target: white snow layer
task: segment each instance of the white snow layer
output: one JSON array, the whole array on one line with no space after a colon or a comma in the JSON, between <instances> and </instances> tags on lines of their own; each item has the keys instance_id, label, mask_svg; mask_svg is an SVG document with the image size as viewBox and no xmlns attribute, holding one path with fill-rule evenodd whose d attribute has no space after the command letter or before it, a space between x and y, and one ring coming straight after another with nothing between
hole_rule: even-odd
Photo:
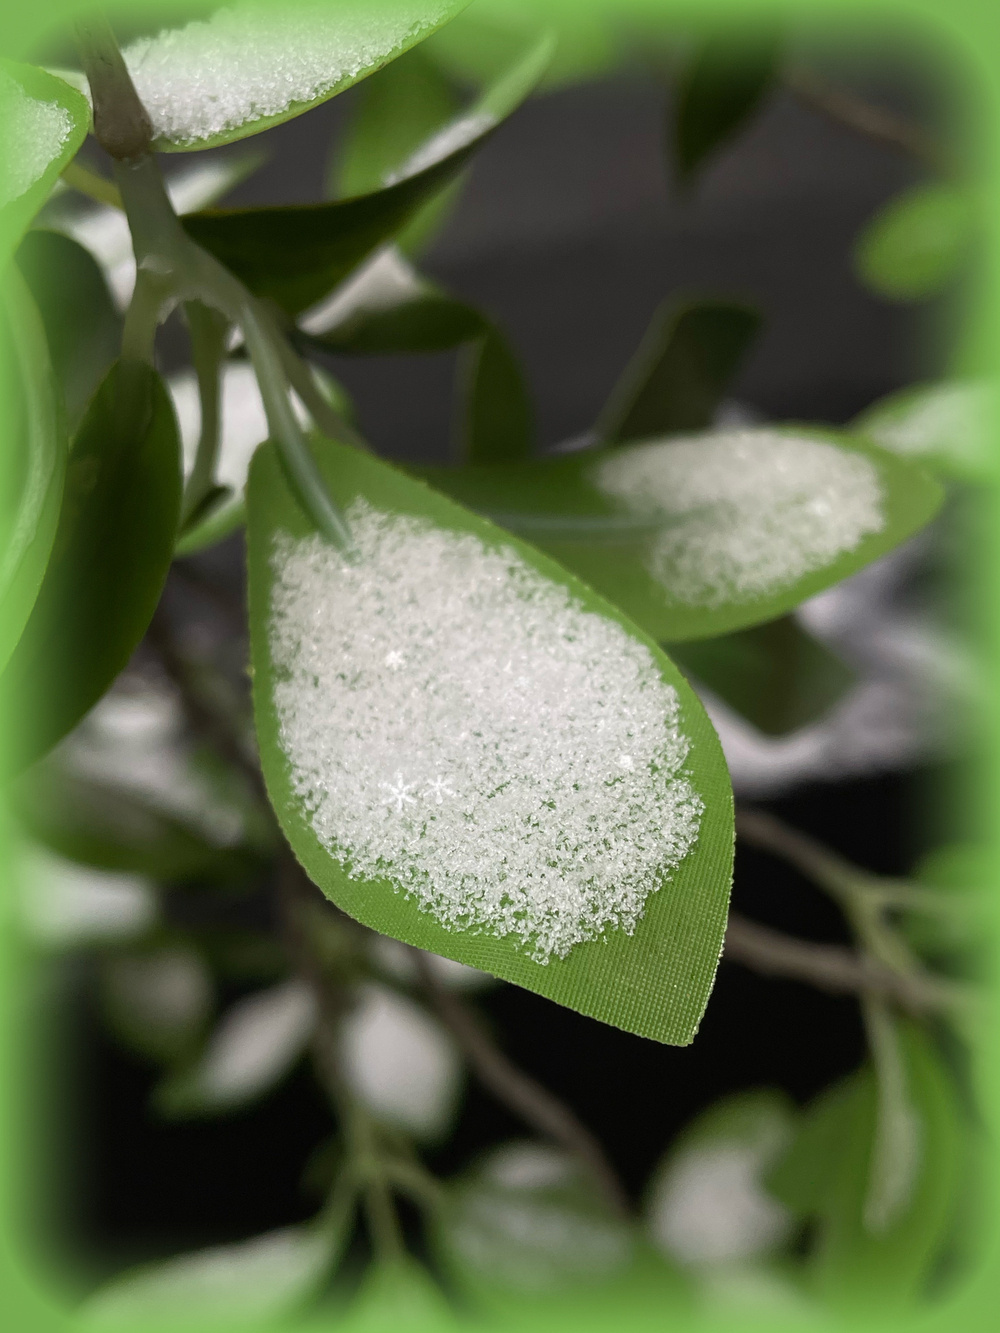
<instances>
[{"instance_id":1,"label":"white snow layer","mask_svg":"<svg viewBox=\"0 0 1000 1333\"><path fill-rule=\"evenodd\" d=\"M585 610L567 589L540 575L511 548L489 549L473 534L442 530L419 518L384 514L358 499L347 514L360 557L352 564L319 538L275 542L270 637L276 668L275 701L293 786L320 841L359 879L387 879L445 927L512 936L540 964L611 928L633 932L648 898L696 841L702 804L683 769L689 746L679 727L679 701L649 650L610 618Z\"/></svg>"},{"instance_id":2,"label":"white snow layer","mask_svg":"<svg viewBox=\"0 0 1000 1333\"><path fill-rule=\"evenodd\" d=\"M807 573L854 549L864 536L880 531L885 523L878 470L867 458L816 439L792 437L767 428L670 439L616 450L595 468L594 480L601 491L624 502L633 513L662 514L666 522L649 550L649 570L679 602L710 607L759 598L789 587Z\"/></svg>"},{"instance_id":3,"label":"white snow layer","mask_svg":"<svg viewBox=\"0 0 1000 1333\"><path fill-rule=\"evenodd\" d=\"M5 72L0 71L0 124L4 128L0 149L0 208L23 195L42 175L61 152L72 129L72 120L68 111L57 102L41 100L27 94L18 82Z\"/></svg>"},{"instance_id":4,"label":"white snow layer","mask_svg":"<svg viewBox=\"0 0 1000 1333\"><path fill-rule=\"evenodd\" d=\"M281 5L247 0L215 11L208 19L139 39L124 50L125 59L158 138L179 146L192 146L255 121L281 115L296 104L309 104L389 58L400 46L438 23L446 14L445 0L380 0L376 6L368 0L285 0Z\"/></svg>"}]
</instances>

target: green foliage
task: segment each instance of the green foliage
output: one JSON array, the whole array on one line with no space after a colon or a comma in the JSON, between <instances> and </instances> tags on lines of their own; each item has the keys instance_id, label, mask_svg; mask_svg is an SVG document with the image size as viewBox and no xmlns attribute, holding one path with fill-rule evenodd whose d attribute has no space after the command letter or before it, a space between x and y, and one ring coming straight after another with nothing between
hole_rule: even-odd
<instances>
[{"instance_id":1,"label":"green foliage","mask_svg":"<svg viewBox=\"0 0 1000 1333\"><path fill-rule=\"evenodd\" d=\"M469 348L464 369L465 389L462 415L459 420L460 456L472 465L518 463L530 456L533 433L532 411L518 364L506 342L495 328L488 328Z\"/></svg>"},{"instance_id":2,"label":"green foliage","mask_svg":"<svg viewBox=\"0 0 1000 1333\"><path fill-rule=\"evenodd\" d=\"M20 768L46 751L95 704L127 661L147 628L162 591L172 555L180 504L180 465L176 421L166 390L154 370L135 363L116 363L89 406L72 447L53 554L28 623L0 682L0 711L9 737L7 763Z\"/></svg>"},{"instance_id":3,"label":"green foliage","mask_svg":"<svg viewBox=\"0 0 1000 1333\"><path fill-rule=\"evenodd\" d=\"M920 300L936 294L957 276L970 255L978 227L976 205L967 190L945 182L917 185L889 202L872 217L856 240L854 251L855 268L863 282L879 295L898 301Z\"/></svg>"},{"instance_id":4,"label":"green foliage","mask_svg":"<svg viewBox=\"0 0 1000 1333\"><path fill-rule=\"evenodd\" d=\"M969 379L912 385L874 403L855 418L851 427L884 448L919 461L946 480L983 483L995 479L997 468L995 437L999 403L995 387L987 381Z\"/></svg>"},{"instance_id":5,"label":"green foliage","mask_svg":"<svg viewBox=\"0 0 1000 1333\"><path fill-rule=\"evenodd\" d=\"M685 1044L692 1039L712 985L725 923L732 851L731 797L728 778L718 742L694 694L673 665L624 615L547 557L382 462L344 446L317 439L313 449L334 499L345 509L358 496L389 512L419 515L448 530L474 533L489 547L509 545L546 577L569 589L589 609L624 625L628 632L649 646L666 680L676 688L682 702L682 730L691 739L690 764L693 784L706 804L697 845L651 899L633 936L612 932L600 941L578 944L566 958L536 964L508 938L448 931L385 880L372 883L352 879L317 839L302 801L295 796L288 761L282 748L274 699L275 671L269 641L273 542L279 532L302 538L314 530L291 496L275 450L268 444L255 457L248 486L250 613L257 732L268 793L290 844L312 880L345 912L376 930L514 982L575 1009L656 1040Z\"/></svg>"},{"instance_id":6,"label":"green foliage","mask_svg":"<svg viewBox=\"0 0 1000 1333\"><path fill-rule=\"evenodd\" d=\"M756 31L722 31L712 34L697 45L692 55L682 66L677 86L676 109L668 127L673 139L673 156L677 178L682 185L689 185L714 153L735 137L760 107L776 82L782 47L779 33L764 26Z\"/></svg>"},{"instance_id":7,"label":"green foliage","mask_svg":"<svg viewBox=\"0 0 1000 1333\"><path fill-rule=\"evenodd\" d=\"M759 330L761 319L757 311L720 302L678 303L666 300L655 313L639 347L599 417L595 431L604 442L617 443L686 431L708 428L727 386Z\"/></svg>"},{"instance_id":8,"label":"green foliage","mask_svg":"<svg viewBox=\"0 0 1000 1333\"><path fill-rule=\"evenodd\" d=\"M807 426L778 428L790 438L820 440L870 459L876 466L884 494L885 525L880 532L863 537L856 547L771 594L698 606L683 602L648 570L649 552L665 520L653 513L629 514L598 488L593 477L602 460L618 450L588 450L523 465L468 468L420 468L419 474L461 503L530 540L600 592L661 643L706 638L776 619L809 597L864 567L917 531L933 516L942 499L939 485L919 467L873 447L858 436ZM734 520L727 514L718 521L730 528Z\"/></svg>"},{"instance_id":9,"label":"green foliage","mask_svg":"<svg viewBox=\"0 0 1000 1333\"><path fill-rule=\"evenodd\" d=\"M15 272L8 275L0 325L3 381L0 397L0 419L9 445L0 454L0 516L2 520L3 548L0 557L0 670L5 666L28 620L41 585L56 532L64 483L68 443L57 385L39 312L25 283Z\"/></svg>"},{"instance_id":10,"label":"green foliage","mask_svg":"<svg viewBox=\"0 0 1000 1333\"><path fill-rule=\"evenodd\" d=\"M63 169L73 158L86 137L90 123L90 108L86 98L64 81L34 66L1 60L0 73L11 79L29 99L61 109L69 120L67 132L56 154L43 163L39 162L33 179L25 187L20 176L20 160L17 164L16 184L12 184L15 162L8 160L9 147L0 152L0 199L5 200L0 208L0 273L5 270L10 256L34 216L49 194ZM19 107L7 105L6 93L0 103L0 119L12 118L14 124L5 124L5 140L16 152L22 129L18 133ZM14 197L7 199L8 189L19 189ZM27 150L25 145L20 148L21 154Z\"/></svg>"},{"instance_id":11,"label":"green foliage","mask_svg":"<svg viewBox=\"0 0 1000 1333\"><path fill-rule=\"evenodd\" d=\"M670 653L682 669L739 713L763 733L778 737L817 720L842 698L856 677L844 662L805 631L791 615L719 637L668 645Z\"/></svg>"},{"instance_id":12,"label":"green foliage","mask_svg":"<svg viewBox=\"0 0 1000 1333\"><path fill-rule=\"evenodd\" d=\"M899 1022L909 1103L916 1121L916 1158L913 1178L900 1210L882 1228L874 1225L866 1209L872 1184L880 1093L873 1073L869 1066L822 1094L808 1110L799 1134L768 1180L769 1189L790 1208L815 1222L815 1236L805 1264L810 1287L832 1306L883 1310L908 1304L925 1289L947 1241L965 1172L963 1141L967 1132L950 1073L926 1033L914 1024Z\"/></svg>"},{"instance_id":13,"label":"green foliage","mask_svg":"<svg viewBox=\"0 0 1000 1333\"><path fill-rule=\"evenodd\" d=\"M62 391L70 432L75 431L89 400L116 357L121 338L121 318L115 308L104 275L89 251L68 236L42 229L28 231L17 253L17 264L33 294L40 313L53 366Z\"/></svg>"},{"instance_id":14,"label":"green foliage","mask_svg":"<svg viewBox=\"0 0 1000 1333\"><path fill-rule=\"evenodd\" d=\"M551 42L544 38L475 103L419 149L412 162L429 156L429 163L402 168L398 181L359 197L323 204L207 212L185 216L184 225L190 235L232 270L254 294L270 298L293 316L320 300L380 245L397 235L427 203L453 180L498 124L522 102L535 85L549 57Z\"/></svg>"}]
</instances>

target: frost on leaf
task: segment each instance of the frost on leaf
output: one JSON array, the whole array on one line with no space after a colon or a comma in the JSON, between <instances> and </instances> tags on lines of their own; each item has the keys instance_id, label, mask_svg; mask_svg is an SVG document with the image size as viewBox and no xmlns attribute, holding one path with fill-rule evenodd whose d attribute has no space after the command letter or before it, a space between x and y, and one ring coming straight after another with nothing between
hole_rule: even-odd
<instances>
[{"instance_id":1,"label":"frost on leaf","mask_svg":"<svg viewBox=\"0 0 1000 1333\"><path fill-rule=\"evenodd\" d=\"M615 621L585 609L566 588L539 574L511 548L491 549L473 534L441 530L425 520L381 513L359 499L347 513L360 558L352 564L318 538L279 538L274 548L270 640L277 673L274 697L293 787L319 840L356 880L386 879L447 928L510 936L539 964L613 928L633 932L648 896L693 848L703 807L684 770L689 745L679 726L679 700L648 649Z\"/></svg>"},{"instance_id":2,"label":"frost on leaf","mask_svg":"<svg viewBox=\"0 0 1000 1333\"><path fill-rule=\"evenodd\" d=\"M7 73L0 71L0 126L4 127L0 140L0 208L17 199L39 180L50 165L61 153L73 127L70 113L57 102L41 100L31 96Z\"/></svg>"}]
</instances>

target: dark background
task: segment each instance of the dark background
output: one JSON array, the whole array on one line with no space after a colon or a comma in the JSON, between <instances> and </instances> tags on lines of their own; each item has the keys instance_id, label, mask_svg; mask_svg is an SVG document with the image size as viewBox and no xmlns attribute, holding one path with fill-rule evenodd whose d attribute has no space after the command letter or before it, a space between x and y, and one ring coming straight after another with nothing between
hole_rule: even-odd
<instances>
[{"instance_id":1,"label":"dark background","mask_svg":"<svg viewBox=\"0 0 1000 1333\"><path fill-rule=\"evenodd\" d=\"M745 135L717 157L690 198L680 198L664 171L665 86L638 68L608 81L550 92L517 112L484 149L454 216L422 267L459 296L482 305L507 333L523 359L535 397L541 448L588 429L661 299L672 293L750 299L764 311L767 329L734 385L734 396L767 417L843 422L878 396L938 368L930 332L946 310L890 305L866 293L852 274L849 251L859 228L878 205L921 176L911 160L831 123L779 91ZM317 1202L299 1188L303 1166L332 1130L328 1113L306 1065L263 1103L227 1120L160 1124L146 1110L156 1073L103 1034L85 969L63 978L66 1046L76 1052L66 1090L72 1189L59 1191L52 1223L70 1249L108 1270L135 1258L248 1235L313 1214ZM569 1102L600 1136L634 1197L671 1137L695 1112L725 1092L777 1083L801 1103L861 1061L864 1043L856 1004L795 983L764 979L735 964L723 964L700 1034L689 1049L666 1048L599 1024L507 984L476 997L512 1056ZM925 816L940 775L924 770L801 789L769 807L874 871L904 874L941 833ZM358 405L362 429L387 457L446 459L452 356L332 361ZM351 110L350 94L265 136L271 162L232 196L232 203L303 201L319 197L327 145ZM840 915L818 891L774 860L740 850L733 901L747 915L810 939L847 941ZM460 1168L488 1143L525 1133L521 1125L472 1084L456 1132L429 1164L444 1175ZM870 94L910 115L932 118L939 96L909 72L885 65L866 81ZM235 539L206 559L206 568L238 582L242 552Z\"/></svg>"}]
</instances>

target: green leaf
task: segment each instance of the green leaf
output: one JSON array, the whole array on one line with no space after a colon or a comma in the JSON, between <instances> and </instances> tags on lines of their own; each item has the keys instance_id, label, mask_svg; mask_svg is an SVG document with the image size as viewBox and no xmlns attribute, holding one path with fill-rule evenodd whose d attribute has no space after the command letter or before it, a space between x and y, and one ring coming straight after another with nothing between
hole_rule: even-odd
<instances>
[{"instance_id":1,"label":"green leaf","mask_svg":"<svg viewBox=\"0 0 1000 1333\"><path fill-rule=\"evenodd\" d=\"M760 314L748 308L719 302L704 302L682 305L667 300L657 309L636 353L597 420L596 433L604 442L623 442L677 432L706 429L710 425L727 386L762 324Z\"/></svg>"},{"instance_id":2,"label":"green leaf","mask_svg":"<svg viewBox=\"0 0 1000 1333\"><path fill-rule=\"evenodd\" d=\"M469 349L463 370L464 392L460 398L459 456L473 465L518 463L530 457L533 441L532 409L518 363L507 343L495 327L490 327Z\"/></svg>"},{"instance_id":3,"label":"green leaf","mask_svg":"<svg viewBox=\"0 0 1000 1333\"><path fill-rule=\"evenodd\" d=\"M766 1172L787 1149L794 1134L796 1112L785 1095L773 1089L762 1089L726 1097L703 1112L678 1135L651 1177L644 1211L651 1236L658 1248L674 1262L697 1269L756 1262L782 1245L789 1237L793 1219L788 1209L767 1192L762 1181Z\"/></svg>"},{"instance_id":4,"label":"green leaf","mask_svg":"<svg viewBox=\"0 0 1000 1333\"><path fill-rule=\"evenodd\" d=\"M22 767L45 752L94 705L124 666L146 630L160 596L172 555L180 504L180 464L176 420L160 376L147 366L115 364L88 408L70 453L63 503L51 560L29 622L0 682L0 713L8 730L8 766Z\"/></svg>"},{"instance_id":5,"label":"green leaf","mask_svg":"<svg viewBox=\"0 0 1000 1333\"><path fill-rule=\"evenodd\" d=\"M213 987L211 974L202 955L185 944L161 944L144 950L111 953L104 961L101 973L100 988L105 1021L118 1039L131 1049L158 1062L172 1061L182 1057L202 1031L213 1003Z\"/></svg>"},{"instance_id":6,"label":"green leaf","mask_svg":"<svg viewBox=\"0 0 1000 1333\"><path fill-rule=\"evenodd\" d=\"M817 720L842 698L856 678L852 670L838 657L803 629L793 617L789 615L727 635L668 646L672 656L682 669L767 735L783 735Z\"/></svg>"},{"instance_id":7,"label":"green leaf","mask_svg":"<svg viewBox=\"0 0 1000 1333\"><path fill-rule=\"evenodd\" d=\"M0 148L0 272L4 269L28 224L46 199L65 165L74 157L89 130L90 110L87 100L65 82L37 67L3 60L0 64L0 122L5 127Z\"/></svg>"},{"instance_id":8,"label":"green leaf","mask_svg":"<svg viewBox=\"0 0 1000 1333\"><path fill-rule=\"evenodd\" d=\"M886 449L925 464L946 479L977 482L993 480L997 470L995 430L999 404L995 386L984 380L955 380L911 386L878 401L855 418L852 428Z\"/></svg>"},{"instance_id":9,"label":"green leaf","mask_svg":"<svg viewBox=\"0 0 1000 1333\"><path fill-rule=\"evenodd\" d=\"M668 642L706 638L778 618L815 593L849 576L918 531L935 514L943 495L938 484L918 466L871 446L861 437L806 425L716 433L586 451L510 467L420 468L419 474L452 497L539 546L613 602L654 638ZM790 522L808 544L821 538L830 557L766 564ZM855 531L846 534L842 506L851 504L855 481L871 496L882 493L877 507L858 511ZM789 445L807 448L801 482L791 483L797 451ZM882 527L857 536L862 512ZM841 477L841 452L849 469Z\"/></svg>"},{"instance_id":10,"label":"green leaf","mask_svg":"<svg viewBox=\"0 0 1000 1333\"><path fill-rule=\"evenodd\" d=\"M331 196L350 197L378 190L409 157L458 113L458 99L452 84L418 46L367 81L360 92L345 141L338 144L328 174L328 192ZM457 198L457 183L418 213L399 238L399 244L409 253L425 247Z\"/></svg>"},{"instance_id":11,"label":"green leaf","mask_svg":"<svg viewBox=\"0 0 1000 1333\"><path fill-rule=\"evenodd\" d=\"M906 301L923 299L938 293L953 279L970 256L978 227L976 204L966 190L948 183L919 184L890 201L871 218L855 241L854 262L859 277L869 288L889 299Z\"/></svg>"},{"instance_id":12,"label":"green leaf","mask_svg":"<svg viewBox=\"0 0 1000 1333\"><path fill-rule=\"evenodd\" d=\"M441 1290L421 1264L407 1254L396 1258L376 1260L367 1270L350 1305L334 1325L346 1333L414 1333L438 1333L462 1327Z\"/></svg>"},{"instance_id":13,"label":"green leaf","mask_svg":"<svg viewBox=\"0 0 1000 1333\"><path fill-rule=\"evenodd\" d=\"M26 625L42 583L57 528L64 483L68 445L63 413L42 321L30 291L16 270L8 273L0 329L0 373L5 381L0 399L0 419L7 447L0 451L0 526L4 542L0 553L0 670L6 665Z\"/></svg>"},{"instance_id":14,"label":"green leaf","mask_svg":"<svg viewBox=\"0 0 1000 1333\"><path fill-rule=\"evenodd\" d=\"M711 155L737 135L759 108L775 84L782 50L779 35L765 26L755 31L733 32L729 30L711 35L700 44L681 70L678 84L673 131L675 169L681 184L689 184Z\"/></svg>"},{"instance_id":15,"label":"green leaf","mask_svg":"<svg viewBox=\"0 0 1000 1333\"><path fill-rule=\"evenodd\" d=\"M160 151L177 152L213 148L256 134L302 114L355 84L405 52L459 12L469 0L380 0L376 7L362 0L286 0L279 6L261 4L255 0L238 0L206 17L133 42L122 52L153 125L156 146Z\"/></svg>"},{"instance_id":16,"label":"green leaf","mask_svg":"<svg viewBox=\"0 0 1000 1333\"><path fill-rule=\"evenodd\" d=\"M967 1132L953 1079L927 1035L913 1023L899 1023L910 1100L917 1119L917 1168L908 1197L894 1219L883 1230L874 1230L865 1219L871 1181L878 1106L875 1079L869 1066L820 1096L808 1110L802 1128L788 1153L769 1176L768 1186L786 1205L816 1220L815 1240L806 1262L811 1285L830 1305L880 1309L909 1303L922 1292L948 1239L963 1185L964 1165L963 1139Z\"/></svg>"},{"instance_id":17,"label":"green leaf","mask_svg":"<svg viewBox=\"0 0 1000 1333\"><path fill-rule=\"evenodd\" d=\"M486 913L481 930L451 928L406 892L409 883L424 884L423 871L402 864L385 861L386 871L358 879L349 873L355 858L375 856L367 834L339 828L333 809L316 814L316 799L308 796L312 760L289 731L298 703L286 690L290 678L308 693L319 680L301 658L295 620L287 622L284 611L287 579L308 578L306 561L333 562L329 569L330 587L318 582L310 594L329 599L329 609L316 610L317 625L343 626L345 612L366 616L369 596L374 616L402 573L389 575L384 595L374 585L359 604L337 570L357 568L363 578L365 565L341 567L337 553L321 545L308 520L292 498L274 447L266 444L255 456L248 486L250 606L255 709L262 763L270 797L289 842L311 878L341 909L377 931L522 985L579 1011L658 1040L684 1044L692 1039L710 990L724 930L730 870L732 818L728 779L718 742L697 699L668 659L626 618L553 561L372 456L318 439L313 446L332 495L354 525L362 524L370 560L393 560L394 541L414 541L422 552L441 547L448 574L440 587L428 583L428 598L416 612L399 607L402 617L436 616L433 599L440 598L443 634L454 636L454 617L462 615L463 597L485 595L461 590L466 558L493 570L496 551L509 552L519 579L562 606L569 617L581 606L596 619L585 621L588 633L611 636L615 643L642 645L641 659L678 693L680 729L690 742L687 760L691 785L705 804L697 841L670 876L650 894L632 935L611 927L599 938L582 938L564 956L537 963L529 951L541 906L534 907L524 944L512 933L513 923ZM502 821L489 836L484 830L491 817L490 792L479 792L473 784L480 781L477 739L463 747L459 736L428 740L427 747L414 749L413 728L421 725L420 711L412 718L400 712L400 729L394 729L394 714L386 714L390 731L377 755L364 743L346 774L355 813L364 821L368 807L394 837L391 805L397 801L400 813L417 799L409 795L416 788L400 770L441 764L435 781L419 793L421 819L438 819L455 820L457 807L449 806L437 816L435 799L471 801L470 832L441 848L440 839L427 842L446 862L435 862L435 873L451 875L449 892L460 892L459 917L450 918L456 925L465 909L465 889L456 890L450 857L485 854L477 880L497 880L503 873L498 842L515 861L530 856L530 844L519 836L517 815L495 817ZM482 688L490 698L501 690L531 689L530 677L504 676L504 661L494 660L498 652L510 653L520 631L514 621L504 630L513 611L483 611L483 636L469 669L485 673ZM387 691L395 668L405 666L405 655L389 644L384 665L380 656L367 664L376 625L352 647L359 660L352 663L349 646L324 653L324 661L343 661L343 677L335 671L328 688L341 689L339 681L367 680L366 671L383 672ZM446 673L440 687L454 723L479 706L455 676ZM525 802L546 801L525 825L525 840L536 826L548 840L558 831L545 814L558 789L543 787L539 798L526 793ZM559 747L557 726L572 727L557 711L566 707L565 680L560 676L549 724L551 733L547 742L554 759ZM625 880L641 854L628 835L624 846L610 829L606 833L622 864L617 880ZM635 790L645 793L639 800L659 801L664 790L677 795L680 820L686 810L683 785L664 787L667 763L663 777ZM333 718L323 719L323 695L309 701L310 735L322 736L324 727L341 725ZM579 924L575 908L566 908L563 915L545 919L545 929L574 932ZM575 782L587 788L610 761L603 751L593 756L595 768L581 769ZM523 725L514 719L508 723L503 708L482 714L484 727ZM534 785L534 777L518 774L516 752L508 760L509 783ZM548 658L530 657L526 669L550 673L545 678L556 691ZM395 636L400 627L394 612L379 620L378 634ZM427 623L427 651L444 651L444 639ZM608 737L617 736L627 714L620 712L608 718ZM574 648L552 649L572 676ZM378 541L376 512L386 514L388 546ZM557 792L569 815L577 798L561 786ZM429 684L426 699L428 708L446 707ZM623 772L635 765L629 753L612 759ZM448 786L448 772L469 788L461 794ZM604 799L602 790L593 838L597 846ZM565 855L547 843L540 869L543 875L545 857ZM597 743L596 732L565 745ZM660 866L660 850L648 852L650 866ZM418 554L404 568L425 569ZM332 737L330 754L342 754L340 741ZM462 559L446 555L453 546L466 552ZM595 669L597 675L609 669L604 659ZM340 780L317 775L321 784ZM611 787L625 778L608 778ZM561 831L558 839L578 836ZM395 690L407 687L404 676ZM474 896L467 911L475 913ZM600 920L601 903L593 905ZM513 695L507 709L517 706ZM354 764L362 768L352 777ZM643 778L648 770L641 759Z\"/></svg>"},{"instance_id":18,"label":"green leaf","mask_svg":"<svg viewBox=\"0 0 1000 1333\"><path fill-rule=\"evenodd\" d=\"M219 210L189 215L182 220L190 235L224 263L257 294L271 299L293 315L318 302L379 246L400 232L426 203L455 177L494 130L529 94L545 66L552 44L544 38L467 110L422 145L402 168L395 183L356 198L322 204L242 210Z\"/></svg>"},{"instance_id":19,"label":"green leaf","mask_svg":"<svg viewBox=\"0 0 1000 1333\"><path fill-rule=\"evenodd\" d=\"M121 320L113 302L103 273L92 255L74 240L53 230L30 230L17 251L17 263L37 302L54 367L62 387L70 429L75 432L87 404L118 354L121 343Z\"/></svg>"},{"instance_id":20,"label":"green leaf","mask_svg":"<svg viewBox=\"0 0 1000 1333\"><path fill-rule=\"evenodd\" d=\"M246 1240L208 1248L130 1269L112 1279L89 1297L80 1310L84 1327L161 1329L224 1327L239 1329L269 1325L287 1315L315 1293L336 1259L339 1247L329 1232L315 1225L299 1225L270 1232Z\"/></svg>"}]
</instances>

